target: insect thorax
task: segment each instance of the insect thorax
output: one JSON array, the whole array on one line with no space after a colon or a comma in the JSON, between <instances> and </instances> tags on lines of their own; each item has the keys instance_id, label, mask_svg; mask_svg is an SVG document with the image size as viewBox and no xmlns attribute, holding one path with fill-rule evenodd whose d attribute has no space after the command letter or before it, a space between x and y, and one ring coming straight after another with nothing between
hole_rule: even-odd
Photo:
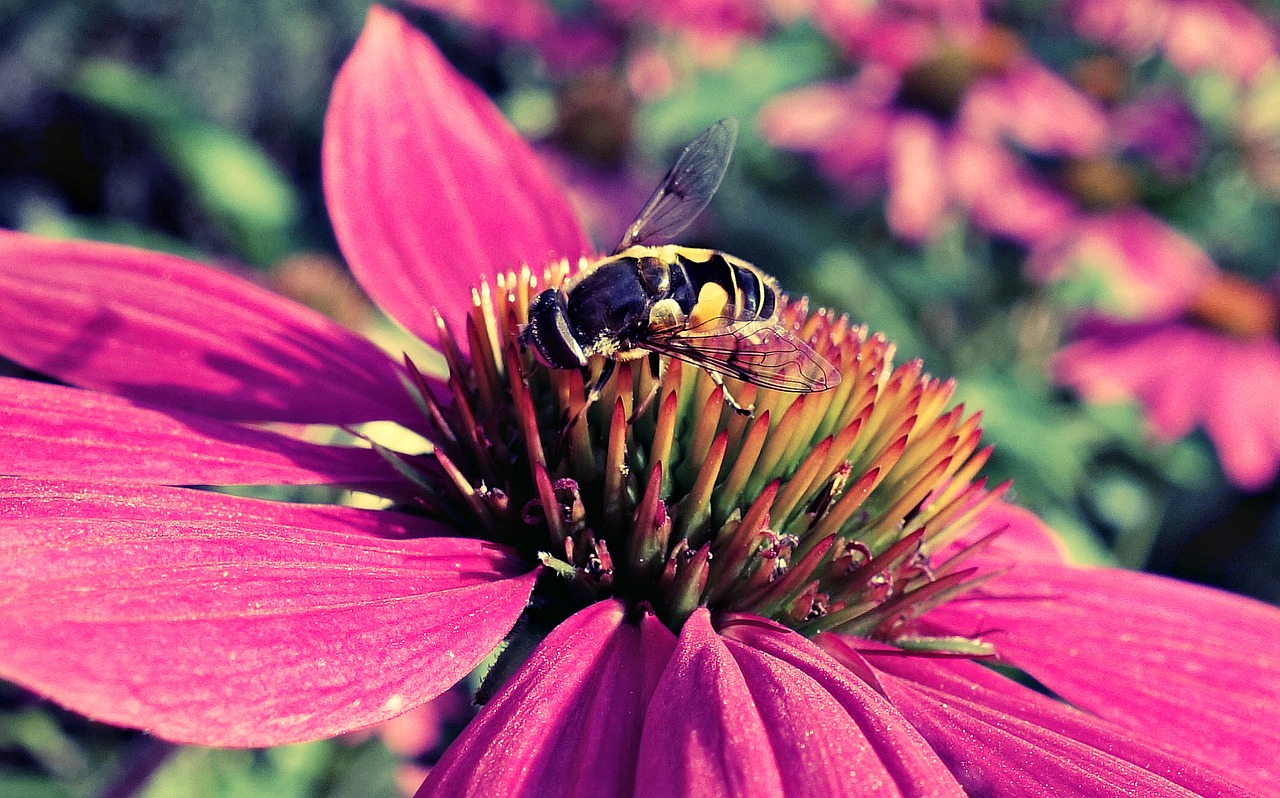
<instances>
[{"instance_id":1,"label":"insect thorax","mask_svg":"<svg viewBox=\"0 0 1280 798\"><path fill-rule=\"evenodd\" d=\"M569 288L568 317L574 335L586 353L611 355L618 351L627 349L635 336L640 334L647 324L649 307L654 301L641 279L637 260L629 257L616 256L604 260L576 279Z\"/></svg>"}]
</instances>

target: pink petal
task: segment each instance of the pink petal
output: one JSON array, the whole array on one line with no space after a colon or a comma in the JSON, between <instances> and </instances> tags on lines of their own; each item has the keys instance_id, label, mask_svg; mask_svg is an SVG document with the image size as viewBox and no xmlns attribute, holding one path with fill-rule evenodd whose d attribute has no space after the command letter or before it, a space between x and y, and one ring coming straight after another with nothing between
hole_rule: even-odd
<instances>
[{"instance_id":1,"label":"pink petal","mask_svg":"<svg viewBox=\"0 0 1280 798\"><path fill-rule=\"evenodd\" d=\"M1211 380L1213 398L1203 406L1205 428L1218 453L1227 476L1239 486L1256 490L1264 488L1274 480L1280 467L1280 415L1275 412L1276 397L1280 395L1280 343L1271 338L1243 341L1199 330L1205 338L1213 339L1202 349L1202 357L1215 365L1214 369L1203 369L1206 379Z\"/></svg>"},{"instance_id":2,"label":"pink petal","mask_svg":"<svg viewBox=\"0 0 1280 798\"><path fill-rule=\"evenodd\" d=\"M950 200L946 182L937 178L943 171L943 148L942 133L935 122L919 114L903 114L895 123L887 143L889 192L887 212L889 225L897 234L911 241L921 241L937 232Z\"/></svg>"},{"instance_id":3,"label":"pink petal","mask_svg":"<svg viewBox=\"0 0 1280 798\"><path fill-rule=\"evenodd\" d=\"M896 77L865 68L853 81L843 84L817 84L792 91L770 100L757 116L761 134L772 146L815 155L819 169L828 177L861 198L881 191L885 183L890 140L894 131L895 115L889 108L898 87Z\"/></svg>"},{"instance_id":4,"label":"pink petal","mask_svg":"<svg viewBox=\"0 0 1280 798\"><path fill-rule=\"evenodd\" d=\"M1215 446L1227 476L1239 486L1257 490L1269 485L1280 469L1280 417L1274 412L1274 398L1280 390L1280 345L1271 339L1243 341L1185 323L1126 324L1091 318L1078 332L1078 339L1056 354L1053 366L1056 381L1073 387L1090 401L1103 402L1132 399L1142 404L1154 433L1164 439L1175 439L1202 425Z\"/></svg>"},{"instance_id":5,"label":"pink petal","mask_svg":"<svg viewBox=\"0 0 1280 798\"><path fill-rule=\"evenodd\" d=\"M1199 245L1162 221L1142 211L1127 209L1080 219L1063 245L1040 252L1032 261L1032 270L1037 279L1047 280L1069 275L1084 276L1098 281L1105 290L1103 310L1109 315L1130 320L1162 320L1180 316L1205 286L1216 278L1219 269Z\"/></svg>"},{"instance_id":6,"label":"pink petal","mask_svg":"<svg viewBox=\"0 0 1280 798\"><path fill-rule=\"evenodd\" d=\"M1059 238L1074 221L1076 212L1073 202L1032 173L1023 164L1012 157L1005 146L968 135L958 135L949 138L945 163L945 180L949 181L958 202L965 206L976 224L1028 247Z\"/></svg>"},{"instance_id":7,"label":"pink petal","mask_svg":"<svg viewBox=\"0 0 1280 798\"><path fill-rule=\"evenodd\" d=\"M115 498L92 492L56 502L27 501L23 512L7 512L0 522L0 638L0 674L96 720L142 728L169 740L211 745L260 746L327 737L387 719L427 701L464 676L500 641L522 612L536 577L509 551L480 541L438 537L392 540L371 536L358 524L347 530L337 517L305 527L305 513L282 525L259 503L244 503L239 513L227 512L236 502L220 496L202 510L173 511L172 493L116 487ZM404 520L390 515L387 534L398 534Z\"/></svg>"},{"instance_id":8,"label":"pink petal","mask_svg":"<svg viewBox=\"0 0 1280 798\"><path fill-rule=\"evenodd\" d=\"M728 795L809 796L923 796L964 795L943 765L894 709L880 695L802 637L754 616L734 616L726 620L723 638L713 630L706 610L697 611L684 625L674 653L647 709L635 793L644 796Z\"/></svg>"},{"instance_id":9,"label":"pink petal","mask_svg":"<svg viewBox=\"0 0 1280 798\"><path fill-rule=\"evenodd\" d=\"M789 793L800 796L873 795L931 796L964 795L959 784L923 738L878 691L879 687L862 680L815 644L783 628L744 615L721 626L731 652L742 669L757 706L761 708Z\"/></svg>"},{"instance_id":10,"label":"pink petal","mask_svg":"<svg viewBox=\"0 0 1280 798\"><path fill-rule=\"evenodd\" d=\"M1064 563L1068 558L1068 552L1063 542L1044 521L1030 511L1004 501L996 501L984 509L968 531L959 539L941 549L932 557L936 561L942 561L993 533L998 536L980 555L982 563L1004 568L1010 564L1027 562Z\"/></svg>"},{"instance_id":11,"label":"pink petal","mask_svg":"<svg viewBox=\"0 0 1280 798\"><path fill-rule=\"evenodd\" d=\"M151 520L237 523L243 520L301 529L339 529L346 532L393 538L436 536L456 534L451 528L424 518L388 511L374 511L334 505L314 505L243 498L202 490L146 485L103 483L71 479L31 479L0 476L0 521L28 518L54 517L73 505L80 519L96 518L145 522Z\"/></svg>"},{"instance_id":12,"label":"pink petal","mask_svg":"<svg viewBox=\"0 0 1280 798\"><path fill-rule=\"evenodd\" d=\"M1165 751L1137 739L1133 733L1034 692L975 663L924 658L895 652L864 651L861 655L879 670L878 677L896 707L900 709L959 777L968 793L1000 798L1139 795L1234 795L1240 791L1235 785L1191 762L1180 752Z\"/></svg>"},{"instance_id":13,"label":"pink petal","mask_svg":"<svg viewBox=\"0 0 1280 798\"><path fill-rule=\"evenodd\" d=\"M0 377L0 473L24 476L176 484L343 484L378 491L404 482L373 449L312 444L262 430L251 429L189 413L155 411L118 397L79 389Z\"/></svg>"},{"instance_id":14,"label":"pink petal","mask_svg":"<svg viewBox=\"0 0 1280 798\"><path fill-rule=\"evenodd\" d=\"M1156 576L1123 571L1030 564L1018 567L978 591L941 607L923 618L930 632L979 636L995 646L1003 659L1027 671L1065 699L1098 716L1180 750L1265 793L1273 791L1280 769L1272 752L1280 749L1280 673L1280 610L1249 599Z\"/></svg>"},{"instance_id":15,"label":"pink petal","mask_svg":"<svg viewBox=\"0 0 1280 798\"><path fill-rule=\"evenodd\" d=\"M398 366L371 343L310 310L227 273L173 256L106 244L47 240L0 230L0 353L27 367L79 386L94 388L150 403L232 420L350 423L379 419L409 420L420 417L397 377Z\"/></svg>"},{"instance_id":16,"label":"pink petal","mask_svg":"<svg viewBox=\"0 0 1280 798\"><path fill-rule=\"evenodd\" d=\"M643 709L642 662L648 648L638 628L624 621L625 609L619 601L602 601L576 613L558 626L449 749L418 792L418 796L541 796L624 797L631 796Z\"/></svg>"},{"instance_id":17,"label":"pink petal","mask_svg":"<svg viewBox=\"0 0 1280 798\"><path fill-rule=\"evenodd\" d=\"M523 41L531 41L554 28L556 21L553 10L542 0L505 0L499 3L488 0L408 0L411 4L463 20L471 25L493 31L503 36Z\"/></svg>"},{"instance_id":18,"label":"pink petal","mask_svg":"<svg viewBox=\"0 0 1280 798\"><path fill-rule=\"evenodd\" d=\"M816 21L823 31L855 61L871 61L902 72L937 52L944 43L962 48L974 44L988 25L982 3L969 0L899 4L903 7L886 4L826 0L818 3L815 11Z\"/></svg>"},{"instance_id":19,"label":"pink petal","mask_svg":"<svg viewBox=\"0 0 1280 798\"><path fill-rule=\"evenodd\" d=\"M1169 60L1182 71L1192 73L1203 70L1216 70L1243 82L1252 81L1274 60L1277 50L1276 38L1270 26L1247 7L1227 0L1186 0L1170 5L1170 13L1163 43Z\"/></svg>"},{"instance_id":20,"label":"pink petal","mask_svg":"<svg viewBox=\"0 0 1280 798\"><path fill-rule=\"evenodd\" d=\"M712 628L707 611L702 608L687 621L645 716L637 773L637 795L655 798L713 796L783 796L786 777L774 756L766 720L755 705L746 678L726 646Z\"/></svg>"},{"instance_id":21,"label":"pink petal","mask_svg":"<svg viewBox=\"0 0 1280 798\"><path fill-rule=\"evenodd\" d=\"M654 615L646 614L641 619L642 644L644 656L643 661L644 695L646 706L657 690L667 664L674 653L678 641L676 636Z\"/></svg>"},{"instance_id":22,"label":"pink petal","mask_svg":"<svg viewBox=\"0 0 1280 798\"><path fill-rule=\"evenodd\" d=\"M807 86L774 97L763 106L757 120L761 134L770 145L794 151L819 152L831 146L833 139L843 139L848 132L850 117L854 115L853 96L846 86L828 83Z\"/></svg>"},{"instance_id":23,"label":"pink petal","mask_svg":"<svg viewBox=\"0 0 1280 798\"><path fill-rule=\"evenodd\" d=\"M1212 334L1180 324L1128 325L1099 320L1091 321L1081 329L1078 339L1055 355L1053 366L1055 380L1075 389L1090 401L1105 403L1134 398L1144 406L1154 433L1165 440L1172 440L1187 434L1195 427L1208 402L1215 400L1207 391L1211 384L1207 371L1217 367L1205 354L1203 341Z\"/></svg>"},{"instance_id":24,"label":"pink petal","mask_svg":"<svg viewBox=\"0 0 1280 798\"><path fill-rule=\"evenodd\" d=\"M361 37L337 78L326 122L323 160L326 194L337 237L357 279L378 304L414 333L429 341L436 340L435 306L458 334L478 278L529 263L537 270L554 258L585 255L591 248L562 191L490 101L451 67L431 42L395 13L373 5Z\"/></svg>"},{"instance_id":25,"label":"pink petal","mask_svg":"<svg viewBox=\"0 0 1280 798\"><path fill-rule=\"evenodd\" d=\"M1169 8L1167 3L1144 0L1075 0L1069 6L1075 28L1086 36L1118 48L1132 55L1144 55L1158 43L1168 20Z\"/></svg>"},{"instance_id":26,"label":"pink petal","mask_svg":"<svg viewBox=\"0 0 1280 798\"><path fill-rule=\"evenodd\" d=\"M1101 108L1068 82L1031 58L1022 58L1012 64L998 76L978 81L965 94L957 122L969 133L997 144L1010 140L1027 149L1044 154L1082 157L1096 155L1107 144L1108 122Z\"/></svg>"}]
</instances>

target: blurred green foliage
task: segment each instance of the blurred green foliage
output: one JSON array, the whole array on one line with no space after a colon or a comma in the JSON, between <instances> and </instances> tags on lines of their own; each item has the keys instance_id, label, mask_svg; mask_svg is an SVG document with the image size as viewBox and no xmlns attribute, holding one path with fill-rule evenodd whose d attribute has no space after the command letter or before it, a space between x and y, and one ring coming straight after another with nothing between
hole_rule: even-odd
<instances>
[{"instance_id":1,"label":"blurred green foliage","mask_svg":"<svg viewBox=\"0 0 1280 798\"><path fill-rule=\"evenodd\" d=\"M277 798L303 798L307 796L391 798L399 794L391 775L396 759L380 746L367 745L357 749L345 748L332 740L253 751L188 747L178 750L139 795L143 798L254 798L258 796L273 796Z\"/></svg>"},{"instance_id":2,"label":"blurred green foliage","mask_svg":"<svg viewBox=\"0 0 1280 798\"><path fill-rule=\"evenodd\" d=\"M290 235L299 215L300 202L286 176L255 143L229 129L209 121L183 97L178 87L148 76L127 64L94 58L83 65L67 87L72 95L122 118L144 132L189 187L196 200L216 222L223 224L233 246L253 263L267 264L291 252Z\"/></svg>"}]
</instances>

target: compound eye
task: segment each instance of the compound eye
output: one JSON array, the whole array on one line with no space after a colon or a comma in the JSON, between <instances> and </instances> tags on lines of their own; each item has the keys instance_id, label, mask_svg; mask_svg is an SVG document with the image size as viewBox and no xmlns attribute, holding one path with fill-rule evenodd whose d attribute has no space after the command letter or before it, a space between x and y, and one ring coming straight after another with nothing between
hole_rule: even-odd
<instances>
[{"instance_id":1,"label":"compound eye","mask_svg":"<svg viewBox=\"0 0 1280 798\"><path fill-rule=\"evenodd\" d=\"M531 343L539 360L549 367L560 369L580 368L586 365L586 357L569 327L567 315L567 298L562 290L548 289L538 296L531 305L529 313L530 323L521 336L522 343Z\"/></svg>"}]
</instances>

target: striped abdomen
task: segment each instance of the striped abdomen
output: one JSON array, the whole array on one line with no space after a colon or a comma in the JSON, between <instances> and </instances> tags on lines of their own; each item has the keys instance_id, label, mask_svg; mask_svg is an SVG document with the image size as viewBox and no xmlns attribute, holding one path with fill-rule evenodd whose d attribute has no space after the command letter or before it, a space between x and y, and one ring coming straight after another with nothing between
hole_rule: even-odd
<instances>
[{"instance_id":1,"label":"striped abdomen","mask_svg":"<svg viewBox=\"0 0 1280 798\"><path fill-rule=\"evenodd\" d=\"M706 318L720 316L737 320L772 319L778 308L778 290L775 280L745 261L716 250L676 247L670 264L671 274L670 298L675 299L685 313L693 317ZM723 292L707 290L708 286L718 286ZM715 307L723 301L723 308Z\"/></svg>"}]
</instances>

